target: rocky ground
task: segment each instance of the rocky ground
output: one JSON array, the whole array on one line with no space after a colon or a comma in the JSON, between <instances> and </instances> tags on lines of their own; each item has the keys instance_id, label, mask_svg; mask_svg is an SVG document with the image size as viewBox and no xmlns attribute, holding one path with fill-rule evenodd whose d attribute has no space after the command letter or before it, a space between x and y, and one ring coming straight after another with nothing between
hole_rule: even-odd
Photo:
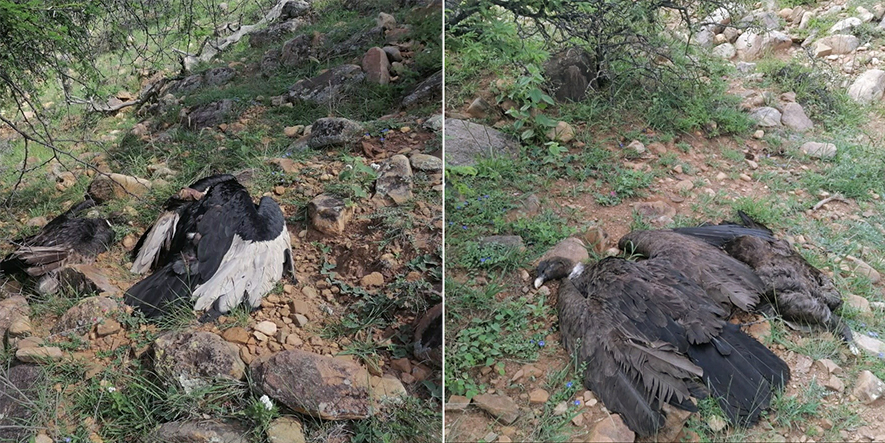
<instances>
[{"instance_id":1,"label":"rocky ground","mask_svg":"<svg viewBox=\"0 0 885 443\"><path fill-rule=\"evenodd\" d=\"M472 96L460 86L447 90L447 97L469 97L460 104L448 99L446 165L473 169L453 177L461 183L461 192L447 192L447 285L471 296L468 300L447 303L447 367L445 428L448 441L632 441L636 437L581 384L575 366L559 344L555 310L556 283L533 289L534 266L553 243L538 234L542 227L558 239L572 234L570 251L583 260L618 253L617 240L632 229L682 226L734 218L738 208L761 219L835 279L845 299L843 313L855 331L860 352L856 355L827 332L795 330L780 320L751 316L734 319L791 365L793 379L761 424L746 430L729 427L711 404L701 404L701 414L674 414L656 441L878 441L885 437L881 425L883 384L880 310L885 309L879 251L885 239L881 180L863 178L867 171L879 175L883 144L881 110L882 88L877 86L882 45L878 24L885 9L880 4L830 2L783 9L773 2L765 2L743 16L718 16L693 40L728 62L728 94L739 97L739 109L753 120L755 128L735 136L716 136L714 124L693 133L674 134L651 129L633 115L618 115L610 123L570 119L571 105L547 111L565 116L547 138L566 148L560 155L525 159L528 149L498 130L509 128L514 121L503 113L513 105L494 92L512 80L489 75L462 84L479 85ZM840 124L835 106L827 116L803 82L784 82L791 69L810 69L834 81L823 82L843 101L868 105L844 107L859 116L850 127ZM478 344L499 353L475 362L462 357L482 352L470 346L476 330L503 318L521 317L521 323L506 332L520 336L514 349ZM559 78L568 61L545 64L547 78ZM475 313L474 298L484 298L495 307ZM831 180L843 171L847 161L859 168L836 182ZM511 303L530 306L518 312ZM481 197L490 192L492 203Z\"/></svg>"},{"instance_id":2,"label":"rocky ground","mask_svg":"<svg viewBox=\"0 0 885 443\"><path fill-rule=\"evenodd\" d=\"M276 21L186 77L132 70L142 89L138 94L120 91L108 100L109 108L154 94L160 98L143 107L125 107L96 123L108 149L74 151L80 162L45 161L37 153L26 161L37 168L26 176L2 231L11 239L34 232L87 191L110 201L96 211L112 220L118 240L91 265L76 266L61 272L61 292L44 291L31 279L4 278L0 322L5 345L4 399L0 401L3 441L276 441L439 441L440 417L440 354L416 349L412 343L428 328L440 327L439 310L424 314L441 300L442 167L439 104L441 87L438 37L439 3L427 2L408 8L379 9L374 3L345 13L341 4L289 1ZM291 234L297 280L284 279L253 313L240 308L212 323L200 324L191 309L173 312L158 322L147 321L122 303L122 292L141 278L129 272L131 250L169 195L197 178L216 172L234 173L256 198L268 194L281 204ZM14 147L18 140L6 131L3 135ZM13 180L1 187L10 193Z\"/></svg>"}]
</instances>

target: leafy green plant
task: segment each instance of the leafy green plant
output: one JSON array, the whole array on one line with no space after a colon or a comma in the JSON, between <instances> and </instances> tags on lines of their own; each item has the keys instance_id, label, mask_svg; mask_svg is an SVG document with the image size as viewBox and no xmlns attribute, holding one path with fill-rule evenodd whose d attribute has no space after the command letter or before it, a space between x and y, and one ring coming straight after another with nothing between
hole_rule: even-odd
<instances>
[{"instance_id":1,"label":"leafy green plant","mask_svg":"<svg viewBox=\"0 0 885 443\"><path fill-rule=\"evenodd\" d=\"M548 129L556 126L557 121L550 118L543 113L548 107L555 104L554 99L544 92L542 88L546 81L538 67L533 64L525 66L526 75L521 76L513 83L505 94L505 97L516 102L519 107L508 109L507 114L514 118L513 128L522 141L540 140L544 137Z\"/></svg>"}]
</instances>

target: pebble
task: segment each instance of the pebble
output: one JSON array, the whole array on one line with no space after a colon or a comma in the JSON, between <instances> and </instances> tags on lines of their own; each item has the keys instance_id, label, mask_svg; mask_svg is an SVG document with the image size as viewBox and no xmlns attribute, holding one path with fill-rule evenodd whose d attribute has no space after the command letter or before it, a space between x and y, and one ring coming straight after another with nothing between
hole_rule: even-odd
<instances>
[{"instance_id":1,"label":"pebble","mask_svg":"<svg viewBox=\"0 0 885 443\"><path fill-rule=\"evenodd\" d=\"M276 324L270 321L262 321L255 325L254 330L261 333L267 336L272 336L276 334L278 328Z\"/></svg>"}]
</instances>

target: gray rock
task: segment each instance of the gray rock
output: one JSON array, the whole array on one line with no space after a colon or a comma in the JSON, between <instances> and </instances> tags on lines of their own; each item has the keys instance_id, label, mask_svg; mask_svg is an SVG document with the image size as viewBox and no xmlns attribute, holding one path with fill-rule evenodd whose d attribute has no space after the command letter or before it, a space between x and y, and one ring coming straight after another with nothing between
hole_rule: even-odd
<instances>
[{"instance_id":1,"label":"gray rock","mask_svg":"<svg viewBox=\"0 0 885 443\"><path fill-rule=\"evenodd\" d=\"M732 59L737 53L735 47L730 43L724 43L717 46L712 50L712 55L728 60Z\"/></svg>"},{"instance_id":2,"label":"gray rock","mask_svg":"<svg viewBox=\"0 0 885 443\"><path fill-rule=\"evenodd\" d=\"M352 216L352 210L341 200L335 197L324 194L320 194L311 201L308 206L308 214L311 220L313 227L323 233L331 235L339 235L343 233L347 224L350 220Z\"/></svg>"},{"instance_id":3,"label":"gray rock","mask_svg":"<svg viewBox=\"0 0 885 443\"><path fill-rule=\"evenodd\" d=\"M787 103L783 108L781 123L785 126L798 132L803 132L813 128L813 123L806 115L802 106L797 103Z\"/></svg>"},{"instance_id":4,"label":"gray rock","mask_svg":"<svg viewBox=\"0 0 885 443\"><path fill-rule=\"evenodd\" d=\"M349 54L362 53L367 47L371 47L383 41L384 32L384 28L377 26L370 29L354 34L341 43L334 46L329 52L330 57L334 57Z\"/></svg>"},{"instance_id":5,"label":"gray rock","mask_svg":"<svg viewBox=\"0 0 885 443\"><path fill-rule=\"evenodd\" d=\"M308 63L312 52L312 40L311 36L305 34L301 34L285 42L282 48L280 58L280 63L285 66L292 67L298 67Z\"/></svg>"},{"instance_id":6,"label":"gray rock","mask_svg":"<svg viewBox=\"0 0 885 443\"><path fill-rule=\"evenodd\" d=\"M739 62L735 65L737 70L742 73L747 74L754 72L756 68L756 63L745 62L741 61L742 62Z\"/></svg>"},{"instance_id":7,"label":"gray rock","mask_svg":"<svg viewBox=\"0 0 885 443\"><path fill-rule=\"evenodd\" d=\"M58 362L62 360L64 356L61 349L57 347L44 347L40 346L38 347L30 347L18 349L15 354L17 360L27 363L49 363Z\"/></svg>"},{"instance_id":8,"label":"gray rock","mask_svg":"<svg viewBox=\"0 0 885 443\"><path fill-rule=\"evenodd\" d=\"M171 93L182 94L194 91L202 87L203 83L203 74L193 74L183 79L175 84L170 86L169 90Z\"/></svg>"},{"instance_id":9,"label":"gray rock","mask_svg":"<svg viewBox=\"0 0 885 443\"><path fill-rule=\"evenodd\" d=\"M490 236L480 237L478 240L480 244L498 244L510 248L514 248L520 250L525 250L525 246L522 237L518 235L494 235Z\"/></svg>"},{"instance_id":10,"label":"gray rock","mask_svg":"<svg viewBox=\"0 0 885 443\"><path fill-rule=\"evenodd\" d=\"M861 74L849 88L848 93L851 98L857 102L866 103L880 100L885 90L885 71L877 69L872 69Z\"/></svg>"},{"instance_id":11,"label":"gray rock","mask_svg":"<svg viewBox=\"0 0 885 443\"><path fill-rule=\"evenodd\" d=\"M512 399L505 395L482 394L473 397L473 404L485 411L505 425L512 424L519 416L519 407Z\"/></svg>"},{"instance_id":12,"label":"gray rock","mask_svg":"<svg viewBox=\"0 0 885 443\"><path fill-rule=\"evenodd\" d=\"M292 417L283 416L272 421L267 428L267 438L269 443L305 443L306 441L303 432L303 426L298 420Z\"/></svg>"},{"instance_id":13,"label":"gray rock","mask_svg":"<svg viewBox=\"0 0 885 443\"><path fill-rule=\"evenodd\" d=\"M856 13L858 17L863 23L870 22L875 18L874 14L865 8L861 6L856 8Z\"/></svg>"},{"instance_id":14,"label":"gray rock","mask_svg":"<svg viewBox=\"0 0 885 443\"><path fill-rule=\"evenodd\" d=\"M750 118L754 120L758 126L765 127L774 127L781 126L781 122L782 116L781 112L774 108L770 107L761 107L750 113Z\"/></svg>"},{"instance_id":15,"label":"gray rock","mask_svg":"<svg viewBox=\"0 0 885 443\"><path fill-rule=\"evenodd\" d=\"M317 119L313 124L308 142L308 146L315 149L346 144L355 140L355 138L364 132L363 126L356 122L343 118L332 117Z\"/></svg>"},{"instance_id":16,"label":"gray rock","mask_svg":"<svg viewBox=\"0 0 885 443\"><path fill-rule=\"evenodd\" d=\"M284 20L301 17L308 14L310 12L311 6L310 2L303 0L289 0L283 7L279 19Z\"/></svg>"},{"instance_id":17,"label":"gray rock","mask_svg":"<svg viewBox=\"0 0 885 443\"><path fill-rule=\"evenodd\" d=\"M441 171L443 167L442 160L438 157L426 154L414 153L410 158L412 168L424 171L437 172Z\"/></svg>"},{"instance_id":18,"label":"gray rock","mask_svg":"<svg viewBox=\"0 0 885 443\"><path fill-rule=\"evenodd\" d=\"M485 100L481 97L477 97L468 107L467 112L470 116L474 118L481 119L487 117L493 110L492 106Z\"/></svg>"},{"instance_id":19,"label":"gray rock","mask_svg":"<svg viewBox=\"0 0 885 443\"><path fill-rule=\"evenodd\" d=\"M295 103L300 100L310 102L317 104L326 104L330 103L332 99L338 95L342 88L359 84L365 79L365 74L358 65L345 64L328 70L310 79L301 80L291 87L288 93L289 101Z\"/></svg>"},{"instance_id":20,"label":"gray rock","mask_svg":"<svg viewBox=\"0 0 885 443\"><path fill-rule=\"evenodd\" d=\"M792 39L787 35L779 31L771 31L760 34L748 31L741 35L736 41L734 45L741 60L750 61L757 59L768 53L780 50L788 49L792 44Z\"/></svg>"},{"instance_id":21,"label":"gray rock","mask_svg":"<svg viewBox=\"0 0 885 443\"><path fill-rule=\"evenodd\" d=\"M408 90L402 102L402 107L408 107L420 103L431 101L436 97L440 97L442 93L442 71L440 70L420 82Z\"/></svg>"},{"instance_id":22,"label":"gray rock","mask_svg":"<svg viewBox=\"0 0 885 443\"><path fill-rule=\"evenodd\" d=\"M82 300L68 310L52 328L53 334L66 334L83 335L91 331L94 326L106 320L112 320L121 310L119 303L113 299L103 296L87 297Z\"/></svg>"},{"instance_id":23,"label":"gray rock","mask_svg":"<svg viewBox=\"0 0 885 443\"><path fill-rule=\"evenodd\" d=\"M242 380L246 366L239 356L239 348L213 333L200 331L175 331L161 334L153 343L154 361L154 369L161 378L181 386L186 393L211 385L216 378L225 378L231 380Z\"/></svg>"},{"instance_id":24,"label":"gray rock","mask_svg":"<svg viewBox=\"0 0 885 443\"><path fill-rule=\"evenodd\" d=\"M260 63L260 72L266 77L270 77L280 68L281 64L280 60L282 53L281 49L277 48L273 48L265 52Z\"/></svg>"},{"instance_id":25,"label":"gray rock","mask_svg":"<svg viewBox=\"0 0 885 443\"><path fill-rule=\"evenodd\" d=\"M246 438L248 430L238 422L208 421L180 421L164 423L152 434L149 441L159 443L249 443L250 439Z\"/></svg>"},{"instance_id":26,"label":"gray rock","mask_svg":"<svg viewBox=\"0 0 885 443\"><path fill-rule=\"evenodd\" d=\"M226 84L236 76L236 71L229 67L217 67L208 70L203 73L203 82L205 86L220 86Z\"/></svg>"},{"instance_id":27,"label":"gray rock","mask_svg":"<svg viewBox=\"0 0 885 443\"><path fill-rule=\"evenodd\" d=\"M443 125L443 114L436 114L427 119L422 126L425 128L436 132L441 130Z\"/></svg>"},{"instance_id":28,"label":"gray rock","mask_svg":"<svg viewBox=\"0 0 885 443\"><path fill-rule=\"evenodd\" d=\"M283 40L289 35L294 32L306 23L303 19L293 19L272 25L265 29L257 31L249 35L249 44L253 47L261 47L276 43Z\"/></svg>"},{"instance_id":29,"label":"gray rock","mask_svg":"<svg viewBox=\"0 0 885 443\"><path fill-rule=\"evenodd\" d=\"M806 142L799 148L803 153L811 157L826 159L835 157L837 152L837 148L835 144L830 143L810 142Z\"/></svg>"},{"instance_id":30,"label":"gray rock","mask_svg":"<svg viewBox=\"0 0 885 443\"><path fill-rule=\"evenodd\" d=\"M821 57L832 54L836 54L838 55L850 53L859 47L860 43L859 39L852 35L838 34L825 37L815 42L815 52L816 56ZM824 49L828 47L829 48L828 52Z\"/></svg>"},{"instance_id":31,"label":"gray rock","mask_svg":"<svg viewBox=\"0 0 885 443\"><path fill-rule=\"evenodd\" d=\"M0 371L0 376L4 381L0 386L0 441L8 441L12 442L27 441L27 437L33 433L31 427L21 425L27 423L42 412L34 409L36 405L34 401L40 398L40 388L47 380L43 370L39 365L21 364L7 368L5 364Z\"/></svg>"},{"instance_id":32,"label":"gray rock","mask_svg":"<svg viewBox=\"0 0 885 443\"><path fill-rule=\"evenodd\" d=\"M830 28L828 32L830 34L842 34L850 31L854 28L859 26L863 23L861 19L854 17L849 17L839 21Z\"/></svg>"},{"instance_id":33,"label":"gray rock","mask_svg":"<svg viewBox=\"0 0 885 443\"><path fill-rule=\"evenodd\" d=\"M395 17L387 13L381 12L376 19L376 25L383 28L388 30L393 29L397 27L397 23Z\"/></svg>"},{"instance_id":34,"label":"gray rock","mask_svg":"<svg viewBox=\"0 0 885 443\"><path fill-rule=\"evenodd\" d=\"M722 34L725 38L728 43L734 43L741 34L740 30L734 27L729 26L723 30Z\"/></svg>"},{"instance_id":35,"label":"gray rock","mask_svg":"<svg viewBox=\"0 0 885 443\"><path fill-rule=\"evenodd\" d=\"M392 46L388 45L383 47L382 49L388 57L389 61L394 62L403 62L403 57L400 50L398 46Z\"/></svg>"},{"instance_id":36,"label":"gray rock","mask_svg":"<svg viewBox=\"0 0 885 443\"><path fill-rule=\"evenodd\" d=\"M299 350L291 350L278 353L266 359L256 359L250 367L255 387L277 401L295 411L329 420L364 419L372 414L369 398L370 385L368 372L358 365L348 360L338 359Z\"/></svg>"},{"instance_id":37,"label":"gray rock","mask_svg":"<svg viewBox=\"0 0 885 443\"><path fill-rule=\"evenodd\" d=\"M189 129L195 130L203 128L214 127L224 122L233 109L234 101L229 99L222 100L197 106L187 111L183 110L180 121L183 126Z\"/></svg>"},{"instance_id":38,"label":"gray rock","mask_svg":"<svg viewBox=\"0 0 885 443\"><path fill-rule=\"evenodd\" d=\"M448 118L445 122L446 141L445 160L447 166L463 166L474 165L477 157L513 156L518 150L518 142L509 136L493 128L463 120Z\"/></svg>"},{"instance_id":39,"label":"gray rock","mask_svg":"<svg viewBox=\"0 0 885 443\"><path fill-rule=\"evenodd\" d=\"M371 47L366 53L362 59L362 68L366 76L366 81L372 83L384 85L389 84L390 80L390 63L384 50L379 47Z\"/></svg>"},{"instance_id":40,"label":"gray rock","mask_svg":"<svg viewBox=\"0 0 885 443\"><path fill-rule=\"evenodd\" d=\"M701 47L706 48L710 48L714 43L715 39L715 35L713 27L708 26L704 26L695 34L693 39L694 43Z\"/></svg>"},{"instance_id":41,"label":"gray rock","mask_svg":"<svg viewBox=\"0 0 885 443\"><path fill-rule=\"evenodd\" d=\"M868 405L877 401L885 392L885 384L881 380L868 370L865 370L860 372L857 376L853 393L861 402Z\"/></svg>"},{"instance_id":42,"label":"gray rock","mask_svg":"<svg viewBox=\"0 0 885 443\"><path fill-rule=\"evenodd\" d=\"M592 79L596 78L594 66L595 62L594 57L587 51L578 47L571 47L552 56L544 65L545 78L549 81L548 88L554 92L554 97L558 102L573 101L579 101L583 99Z\"/></svg>"},{"instance_id":43,"label":"gray rock","mask_svg":"<svg viewBox=\"0 0 885 443\"><path fill-rule=\"evenodd\" d=\"M387 196L394 200L398 204L402 204L413 198L412 189L412 173L409 159L403 155L397 154L390 158L381 168L379 177L377 179L375 185L376 195Z\"/></svg>"}]
</instances>

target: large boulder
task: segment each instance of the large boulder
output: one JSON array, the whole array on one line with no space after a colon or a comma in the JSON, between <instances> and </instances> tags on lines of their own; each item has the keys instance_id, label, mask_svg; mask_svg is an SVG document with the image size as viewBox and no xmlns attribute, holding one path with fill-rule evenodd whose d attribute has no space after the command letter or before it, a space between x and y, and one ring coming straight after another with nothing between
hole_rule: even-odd
<instances>
[{"instance_id":1,"label":"large boulder","mask_svg":"<svg viewBox=\"0 0 885 443\"><path fill-rule=\"evenodd\" d=\"M872 69L861 74L849 88L848 93L851 98L857 102L866 103L877 101L881 99L885 90L885 71L878 69Z\"/></svg>"},{"instance_id":2,"label":"large boulder","mask_svg":"<svg viewBox=\"0 0 885 443\"><path fill-rule=\"evenodd\" d=\"M370 83L385 85L390 83L390 63L387 55L381 47L371 47L366 53L362 59L362 68L366 75L366 81Z\"/></svg>"},{"instance_id":3,"label":"large boulder","mask_svg":"<svg viewBox=\"0 0 885 443\"><path fill-rule=\"evenodd\" d=\"M323 105L330 103L332 99L338 95L342 88L358 84L365 79L365 74L359 65L345 64L325 71L310 79L300 80L291 87L288 93L288 101L295 103L300 100Z\"/></svg>"},{"instance_id":4,"label":"large boulder","mask_svg":"<svg viewBox=\"0 0 885 443\"><path fill-rule=\"evenodd\" d=\"M180 117L180 123L185 127L189 129L195 130L217 126L226 120L233 110L234 105L234 101L229 99L222 100L197 106L188 110L182 110Z\"/></svg>"},{"instance_id":5,"label":"large boulder","mask_svg":"<svg viewBox=\"0 0 885 443\"><path fill-rule=\"evenodd\" d=\"M442 92L442 71L438 71L407 90L402 102L402 107L408 107L418 103L422 103L431 101L435 98L441 96Z\"/></svg>"},{"instance_id":6,"label":"large boulder","mask_svg":"<svg viewBox=\"0 0 885 443\"><path fill-rule=\"evenodd\" d=\"M833 54L839 55L848 54L857 49L861 45L859 40L855 35L838 34L825 37L818 40L814 43L814 47L815 55L822 57Z\"/></svg>"},{"instance_id":7,"label":"large boulder","mask_svg":"<svg viewBox=\"0 0 885 443\"><path fill-rule=\"evenodd\" d=\"M739 58L744 61L750 61L755 60L770 52L787 49L792 45L792 39L787 35L779 31L770 31L760 34L748 31L741 35L734 44Z\"/></svg>"},{"instance_id":8,"label":"large boulder","mask_svg":"<svg viewBox=\"0 0 885 443\"><path fill-rule=\"evenodd\" d=\"M278 353L266 359L255 360L251 366L251 373L256 387L269 396L295 411L328 420L363 419L372 415L369 376L368 372L352 361L324 356L299 350L291 350Z\"/></svg>"},{"instance_id":9,"label":"large boulder","mask_svg":"<svg viewBox=\"0 0 885 443\"><path fill-rule=\"evenodd\" d=\"M550 89L554 91L554 96L557 101L579 101L583 99L587 89L596 77L594 57L584 49L576 47L571 47L552 56L544 65L545 76L548 80Z\"/></svg>"},{"instance_id":10,"label":"large boulder","mask_svg":"<svg viewBox=\"0 0 885 443\"><path fill-rule=\"evenodd\" d=\"M342 145L355 140L355 138L363 132L363 127L359 123L343 118L330 117L316 120L311 127L310 139L308 141L308 146L315 149L325 147Z\"/></svg>"},{"instance_id":11,"label":"large boulder","mask_svg":"<svg viewBox=\"0 0 885 443\"><path fill-rule=\"evenodd\" d=\"M307 22L299 19L292 19L284 22L272 25L267 28L253 33L249 35L249 44L253 47L262 47L282 40Z\"/></svg>"},{"instance_id":12,"label":"large boulder","mask_svg":"<svg viewBox=\"0 0 885 443\"><path fill-rule=\"evenodd\" d=\"M463 120L449 118L445 120L446 140L445 160L447 166L467 166L474 165L478 157L492 158L498 156L514 156L518 150L519 143L511 137L493 128Z\"/></svg>"},{"instance_id":13,"label":"large boulder","mask_svg":"<svg viewBox=\"0 0 885 443\"><path fill-rule=\"evenodd\" d=\"M375 185L376 194L389 197L394 200L397 204L403 204L412 198L412 172L409 160L404 155L398 154L390 158L381 168L379 177L377 179Z\"/></svg>"},{"instance_id":14,"label":"large boulder","mask_svg":"<svg viewBox=\"0 0 885 443\"><path fill-rule=\"evenodd\" d=\"M305 34L301 34L286 42L281 49L280 61L282 65L290 67L297 67L309 63L309 58L312 51L312 40L311 36Z\"/></svg>"},{"instance_id":15,"label":"large boulder","mask_svg":"<svg viewBox=\"0 0 885 443\"><path fill-rule=\"evenodd\" d=\"M213 333L200 331L182 331L166 333L158 337L153 344L155 370L162 377L176 383L188 392L211 385L215 378L225 378L231 380L242 380L245 370L245 363L240 359L238 347Z\"/></svg>"},{"instance_id":16,"label":"large boulder","mask_svg":"<svg viewBox=\"0 0 885 443\"><path fill-rule=\"evenodd\" d=\"M114 318L121 310L119 303L113 299L102 296L96 296L83 299L63 314L61 318L52 328L52 333L57 334L83 336L91 332L94 327L107 321L115 321Z\"/></svg>"},{"instance_id":17,"label":"large boulder","mask_svg":"<svg viewBox=\"0 0 885 443\"><path fill-rule=\"evenodd\" d=\"M781 123L785 126L798 132L803 132L813 128L813 122L806 115L802 106L797 103L787 103L783 108Z\"/></svg>"}]
</instances>

